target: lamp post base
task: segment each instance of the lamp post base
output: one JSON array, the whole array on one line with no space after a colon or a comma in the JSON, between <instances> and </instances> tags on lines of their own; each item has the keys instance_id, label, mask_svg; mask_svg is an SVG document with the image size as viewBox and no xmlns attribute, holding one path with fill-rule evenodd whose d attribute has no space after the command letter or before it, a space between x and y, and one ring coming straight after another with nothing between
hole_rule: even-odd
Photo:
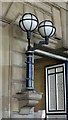
<instances>
[{"instance_id":1,"label":"lamp post base","mask_svg":"<svg viewBox=\"0 0 68 120\"><path fill-rule=\"evenodd\" d=\"M34 91L30 91L26 90L20 93L18 93L14 96L13 97L17 99L18 99L19 115L20 114L24 114L22 115L29 114L30 111L32 107L35 107L39 102L42 98L42 94L44 93Z\"/></svg>"}]
</instances>

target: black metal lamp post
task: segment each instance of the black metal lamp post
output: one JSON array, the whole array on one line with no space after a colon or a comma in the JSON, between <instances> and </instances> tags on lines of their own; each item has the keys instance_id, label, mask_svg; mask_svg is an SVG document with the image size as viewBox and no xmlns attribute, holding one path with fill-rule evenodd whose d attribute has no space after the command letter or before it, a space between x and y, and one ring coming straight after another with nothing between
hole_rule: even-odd
<instances>
[{"instance_id":1,"label":"black metal lamp post","mask_svg":"<svg viewBox=\"0 0 68 120\"><path fill-rule=\"evenodd\" d=\"M19 23L20 28L24 31L27 32L28 45L27 54L26 52L27 57L26 68L26 88L29 90L34 90L34 74L33 76L34 72L34 62L33 55L33 51L38 48L43 44L48 44L49 38L53 36L55 34L56 30L56 29L53 24L50 20L46 20L42 22L39 24L38 19L34 14L30 13L25 13L20 20ZM39 44L35 44L34 48L33 46L32 48L30 45L31 32L35 30L38 26L38 30L41 35L41 36L45 38L45 41L40 41Z\"/></svg>"}]
</instances>

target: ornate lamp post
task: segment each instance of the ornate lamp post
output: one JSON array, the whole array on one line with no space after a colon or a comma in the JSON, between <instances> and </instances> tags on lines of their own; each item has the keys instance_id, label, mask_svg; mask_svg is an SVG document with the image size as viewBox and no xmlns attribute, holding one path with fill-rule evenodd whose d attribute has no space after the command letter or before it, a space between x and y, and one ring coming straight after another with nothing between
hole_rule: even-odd
<instances>
[{"instance_id":1,"label":"ornate lamp post","mask_svg":"<svg viewBox=\"0 0 68 120\"><path fill-rule=\"evenodd\" d=\"M37 49L38 48L44 43L44 44L48 44L49 40L49 38L53 36L55 34L56 30L56 29L53 24L50 20L48 20L42 21L39 25L38 19L34 14L30 13L25 13L20 20L19 23L20 28L24 31L27 32L28 45L27 54L26 52L27 58L27 60L26 65L27 63L26 68L26 88L29 90L34 90L34 74L33 76L34 72L33 68L34 70L34 63L33 54L33 50ZM33 32L38 26L38 30L40 34L44 39L45 37L45 41L40 41L38 45L37 43L32 49L30 45L31 32Z\"/></svg>"},{"instance_id":2,"label":"ornate lamp post","mask_svg":"<svg viewBox=\"0 0 68 120\"><path fill-rule=\"evenodd\" d=\"M22 98L23 103L22 101L23 113L24 114L25 114L24 107L24 105L27 112L25 113L28 114L30 109L32 108L30 107L35 107L42 98L42 93L39 92L39 93L34 90L34 59L33 54L34 56L34 50L35 50L41 46L43 44L48 44L48 38L52 36L55 32L56 30L52 22L50 21L44 21L39 24L38 19L34 14L30 13L25 13L20 20L19 23L20 28L27 33L28 45L27 51L26 54L27 58L26 65L26 90L21 93L19 98L18 94L17 93L17 97L20 101ZM31 32L33 32L38 26L38 30L41 35L41 36L45 38L45 41L40 41L39 44L35 44L34 48L33 46L32 48L30 45ZM26 101L26 106L24 102L24 101Z\"/></svg>"}]
</instances>

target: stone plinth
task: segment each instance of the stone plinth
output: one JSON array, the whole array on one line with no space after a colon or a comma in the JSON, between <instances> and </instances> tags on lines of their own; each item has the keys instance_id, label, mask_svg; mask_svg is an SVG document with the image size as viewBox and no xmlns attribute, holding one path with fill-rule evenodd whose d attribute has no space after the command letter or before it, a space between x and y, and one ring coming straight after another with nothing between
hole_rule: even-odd
<instances>
[{"instance_id":1,"label":"stone plinth","mask_svg":"<svg viewBox=\"0 0 68 120\"><path fill-rule=\"evenodd\" d=\"M29 91L25 90L24 92L20 92L18 93L14 96L13 97L18 99L19 103L19 113L22 114L29 114L30 111L32 107L35 107L42 98L42 93L39 93L35 91Z\"/></svg>"}]
</instances>

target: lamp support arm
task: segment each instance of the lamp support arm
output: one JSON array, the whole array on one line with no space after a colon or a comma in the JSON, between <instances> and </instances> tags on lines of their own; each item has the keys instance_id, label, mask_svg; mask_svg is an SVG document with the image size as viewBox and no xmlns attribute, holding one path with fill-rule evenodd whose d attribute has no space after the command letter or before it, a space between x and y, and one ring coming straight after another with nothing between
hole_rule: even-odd
<instances>
[{"instance_id":1,"label":"lamp support arm","mask_svg":"<svg viewBox=\"0 0 68 120\"><path fill-rule=\"evenodd\" d=\"M37 44L35 43L33 47L30 47L30 51L33 51L39 48L44 44L45 44L45 41L40 41L39 44Z\"/></svg>"}]
</instances>

